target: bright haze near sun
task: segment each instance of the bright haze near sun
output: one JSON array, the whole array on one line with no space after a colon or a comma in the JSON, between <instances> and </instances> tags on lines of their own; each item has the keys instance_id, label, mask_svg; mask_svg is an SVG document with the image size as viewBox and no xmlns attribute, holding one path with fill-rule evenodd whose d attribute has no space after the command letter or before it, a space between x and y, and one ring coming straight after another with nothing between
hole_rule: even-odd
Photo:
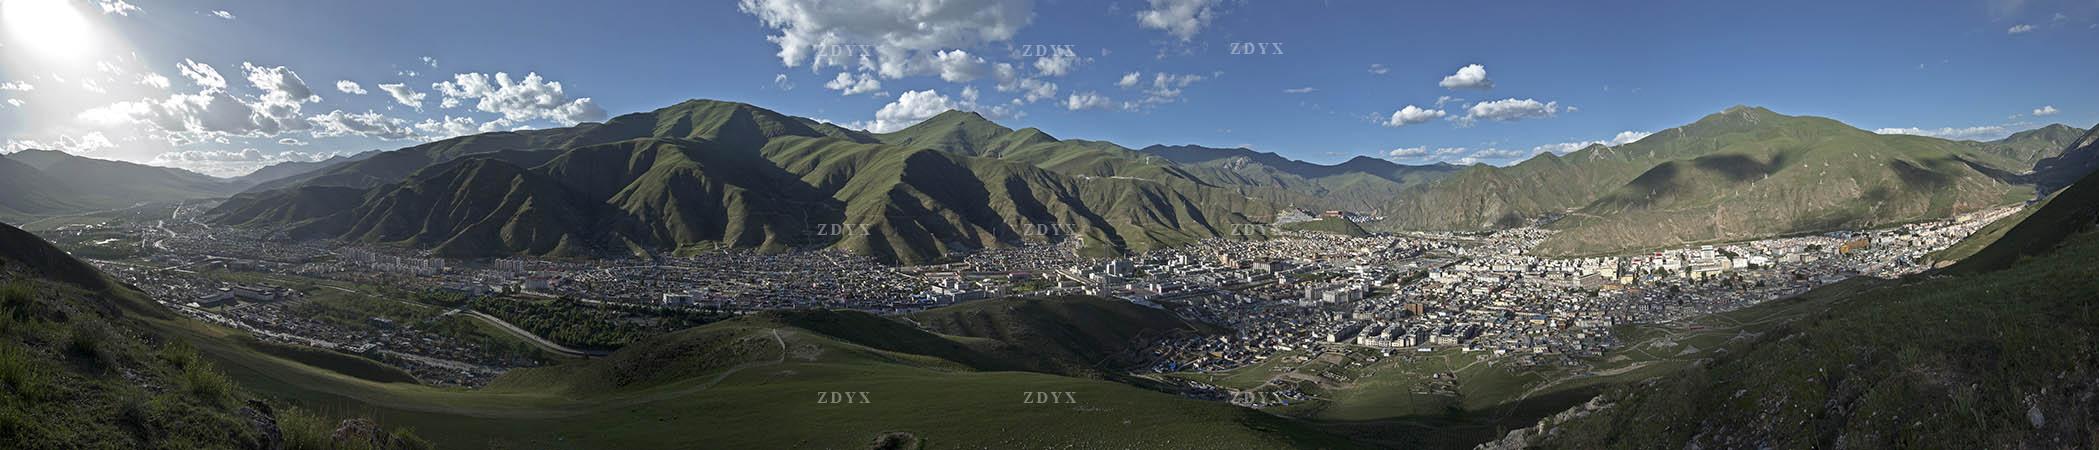
<instances>
[{"instance_id":1,"label":"bright haze near sun","mask_svg":"<svg viewBox=\"0 0 2099 450\"><path fill-rule=\"evenodd\" d=\"M735 101L875 132L892 131L947 110L970 110L1013 128L1038 127L1060 138L1107 140L1133 148L1155 144L1245 147L1322 164L1366 155L1402 163L1509 164L1546 153L1624 142L1742 103L1785 113L1825 116L1874 131L1985 140L2059 121L2083 127L2099 121L2099 108L2082 92L2099 83L2099 60L2061 56L2099 53L2099 2L2079 0L1660 2L1455 2L1199 0L639 0L606 4L565 0L291 2L267 0L0 0L0 151L50 149L231 176L270 164L405 147L472 133L567 126L702 98Z\"/></svg>"}]
</instances>

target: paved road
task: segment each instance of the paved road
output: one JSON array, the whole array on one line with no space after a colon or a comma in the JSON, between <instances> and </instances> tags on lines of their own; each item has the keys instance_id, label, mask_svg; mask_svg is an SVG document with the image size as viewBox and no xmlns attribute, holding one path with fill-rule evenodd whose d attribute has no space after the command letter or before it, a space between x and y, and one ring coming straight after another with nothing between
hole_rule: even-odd
<instances>
[{"instance_id":1,"label":"paved road","mask_svg":"<svg viewBox=\"0 0 2099 450\"><path fill-rule=\"evenodd\" d=\"M477 311L465 310L465 314L488 322L495 325L548 351L574 357L600 357L608 355L608 351L575 349L548 340L500 319Z\"/></svg>"}]
</instances>

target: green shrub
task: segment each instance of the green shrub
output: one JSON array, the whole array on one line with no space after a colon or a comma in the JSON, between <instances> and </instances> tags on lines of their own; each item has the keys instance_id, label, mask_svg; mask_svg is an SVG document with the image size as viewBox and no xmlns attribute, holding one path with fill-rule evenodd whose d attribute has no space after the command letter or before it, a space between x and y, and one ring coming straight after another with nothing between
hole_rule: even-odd
<instances>
[{"instance_id":1,"label":"green shrub","mask_svg":"<svg viewBox=\"0 0 2099 450\"><path fill-rule=\"evenodd\" d=\"M87 360L104 368L113 366L116 360L116 334L103 324L98 322L79 322L72 325L72 331L66 342L66 348L69 353Z\"/></svg>"},{"instance_id":2,"label":"green shrub","mask_svg":"<svg viewBox=\"0 0 2099 450\"><path fill-rule=\"evenodd\" d=\"M190 364L183 370L182 383L186 391L201 401L211 405L222 405L233 395L235 388L231 380L224 375L214 370L206 364Z\"/></svg>"},{"instance_id":3,"label":"green shrub","mask_svg":"<svg viewBox=\"0 0 2099 450\"><path fill-rule=\"evenodd\" d=\"M30 360L31 356L22 348L11 343L0 343L0 385L4 385L19 396L26 398L34 398L41 388L41 381L35 369Z\"/></svg>"}]
</instances>

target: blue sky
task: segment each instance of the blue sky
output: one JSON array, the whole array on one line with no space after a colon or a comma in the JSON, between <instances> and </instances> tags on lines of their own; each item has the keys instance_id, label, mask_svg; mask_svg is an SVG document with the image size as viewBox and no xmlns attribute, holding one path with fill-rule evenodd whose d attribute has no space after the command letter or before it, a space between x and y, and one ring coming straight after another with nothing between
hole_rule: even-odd
<instances>
[{"instance_id":1,"label":"blue sky","mask_svg":"<svg viewBox=\"0 0 2099 450\"><path fill-rule=\"evenodd\" d=\"M1411 164L1439 161L1503 163L1592 141L1622 142L1741 103L1835 118L1866 129L1986 139L2058 121L2085 128L2099 121L2099 59L2099 0L1645 2L1510 1L1506 2L1142 0L873 0L354 2L95 0L0 0L0 135L10 150L48 148L231 175L273 162L373 149L392 149L479 130L552 127L662 107L691 97L731 100L876 131L901 127L947 108L976 110L1011 127L1039 127L1059 137L1110 140L1133 148L1158 143L1242 146L1326 164L1365 154ZM867 60L816 58L822 44L839 44ZM1038 46L1071 51L1063 57L1036 58ZM1258 43L1255 54L1233 54L1234 43Z\"/></svg>"}]
</instances>

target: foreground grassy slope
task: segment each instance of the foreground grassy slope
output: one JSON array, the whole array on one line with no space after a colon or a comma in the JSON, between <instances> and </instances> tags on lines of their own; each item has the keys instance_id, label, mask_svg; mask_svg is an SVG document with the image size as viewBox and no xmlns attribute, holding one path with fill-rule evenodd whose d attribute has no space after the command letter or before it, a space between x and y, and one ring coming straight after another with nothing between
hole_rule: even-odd
<instances>
[{"instance_id":1,"label":"foreground grassy slope","mask_svg":"<svg viewBox=\"0 0 2099 450\"><path fill-rule=\"evenodd\" d=\"M446 447L543 448L864 448L887 433L906 432L934 448L1034 448L1071 446L1079 448L1349 448L1351 444L1283 419L1215 403L1191 400L1120 384L1037 373L978 371L1002 362L959 343L889 320L852 312L771 313L716 323L638 343L607 358L509 373L485 390L469 392L395 383L377 383L218 346L205 349L228 358L229 371L241 384L321 410L356 411L389 422L447 431L430 437ZM1077 404L1025 404L1029 391L1072 392ZM823 392L865 392L868 403L818 403ZM870 339L869 346L848 340Z\"/></svg>"},{"instance_id":2,"label":"foreground grassy slope","mask_svg":"<svg viewBox=\"0 0 2099 450\"><path fill-rule=\"evenodd\" d=\"M427 443L408 433L388 433L375 427L373 433L332 436L338 423L314 414L265 401L225 376L190 340L168 330L203 325L181 319L34 236L10 226L0 225L0 441L8 448L181 448L400 449L427 448ZM207 344L232 344L232 339Z\"/></svg>"}]
</instances>

